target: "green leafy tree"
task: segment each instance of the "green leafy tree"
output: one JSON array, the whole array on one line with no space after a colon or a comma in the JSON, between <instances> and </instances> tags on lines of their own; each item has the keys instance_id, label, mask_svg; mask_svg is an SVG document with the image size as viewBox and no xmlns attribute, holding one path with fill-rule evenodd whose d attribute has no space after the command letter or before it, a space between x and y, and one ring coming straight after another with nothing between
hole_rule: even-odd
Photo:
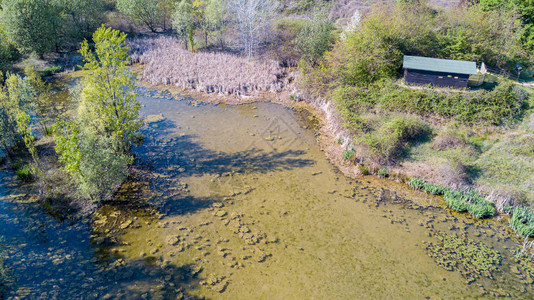
<instances>
[{"instance_id":1,"label":"green leafy tree","mask_svg":"<svg viewBox=\"0 0 534 300\"><path fill-rule=\"evenodd\" d=\"M24 142L32 140L29 121L30 107L35 96L35 92L27 79L13 74L6 79L5 84L0 85L0 130L2 133L0 136L0 143L4 152L8 153L13 149L11 148L20 142Z\"/></svg>"},{"instance_id":2,"label":"green leafy tree","mask_svg":"<svg viewBox=\"0 0 534 300\"><path fill-rule=\"evenodd\" d=\"M82 40L90 38L92 34L104 21L105 6L103 0L54 0L61 17L59 28L59 35L57 43L60 43L62 47L67 47L78 46Z\"/></svg>"},{"instance_id":3,"label":"green leafy tree","mask_svg":"<svg viewBox=\"0 0 534 300\"><path fill-rule=\"evenodd\" d=\"M214 35L221 34L226 20L226 7L221 0L181 0L176 5L176 9L173 15L173 27L178 36L183 38L188 43L192 51L195 49L195 42L194 37L196 32L199 31L204 35L204 46L208 48L209 42L209 36Z\"/></svg>"},{"instance_id":4,"label":"green leafy tree","mask_svg":"<svg viewBox=\"0 0 534 300\"><path fill-rule=\"evenodd\" d=\"M102 134L115 137L118 141L119 150L127 152L142 122L138 120L140 106L136 99L134 91L135 85L135 75L126 67L130 60L128 52L128 47L125 42L126 34L103 26L93 34L94 51L91 50L87 41L83 42L80 52L84 58L84 68L91 74L83 78L83 89L81 93L80 112L86 119L87 124Z\"/></svg>"},{"instance_id":5,"label":"green leafy tree","mask_svg":"<svg viewBox=\"0 0 534 300\"><path fill-rule=\"evenodd\" d=\"M303 59L308 62L314 64L320 60L325 52L332 49L335 39L334 30L335 28L333 23L329 21L327 11L323 9L319 9L314 12L312 21L303 26L298 35L296 41L296 46Z\"/></svg>"},{"instance_id":6,"label":"green leafy tree","mask_svg":"<svg viewBox=\"0 0 534 300\"><path fill-rule=\"evenodd\" d=\"M184 39L186 46L189 45L192 52L195 47L194 35L197 25L195 22L193 6L191 1L186 0L182 0L177 3L175 12L172 16L173 21L172 22L173 28L176 33L180 38Z\"/></svg>"},{"instance_id":7,"label":"green leafy tree","mask_svg":"<svg viewBox=\"0 0 534 300\"><path fill-rule=\"evenodd\" d=\"M71 175L76 182L80 191L94 202L109 198L127 176L128 165L132 163L133 159L129 152L130 147L134 140L141 125L139 118L139 106L134 91L134 77L127 67L129 61L128 48L125 42L126 34L103 26L93 34L94 52L90 49L87 41L83 42L80 52L83 56L85 64L84 69L88 71L88 75L82 80L82 87L79 97L80 99L76 117L70 121L62 120L55 123L56 141L56 150L59 155L59 161L63 164L65 171Z\"/></svg>"},{"instance_id":8,"label":"green leafy tree","mask_svg":"<svg viewBox=\"0 0 534 300\"><path fill-rule=\"evenodd\" d=\"M27 53L34 52L41 55L52 49L55 45L57 34L58 25L60 24L60 18L57 8L51 0L4 0L2 6L1 18L3 26L9 41L13 43L21 52Z\"/></svg>"},{"instance_id":9,"label":"green leafy tree","mask_svg":"<svg viewBox=\"0 0 534 300\"><path fill-rule=\"evenodd\" d=\"M1 22L0 23L0 72L5 72L7 67L11 62L15 61L18 57L18 52L17 52L15 47L11 44L10 44L8 40Z\"/></svg>"},{"instance_id":10,"label":"green leafy tree","mask_svg":"<svg viewBox=\"0 0 534 300\"><path fill-rule=\"evenodd\" d=\"M153 32L156 32L157 27L162 17L162 14L158 5L158 1L152 0L117 0L117 9L124 14L132 19L145 25Z\"/></svg>"}]
</instances>

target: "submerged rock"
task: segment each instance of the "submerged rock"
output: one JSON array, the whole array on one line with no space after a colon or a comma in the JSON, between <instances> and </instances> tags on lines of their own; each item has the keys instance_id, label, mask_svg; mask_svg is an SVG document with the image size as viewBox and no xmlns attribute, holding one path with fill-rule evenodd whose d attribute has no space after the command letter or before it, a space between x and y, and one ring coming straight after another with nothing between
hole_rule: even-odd
<instances>
[{"instance_id":1,"label":"submerged rock","mask_svg":"<svg viewBox=\"0 0 534 300\"><path fill-rule=\"evenodd\" d=\"M157 115L149 115L145 118L145 122L148 124L154 124L162 121L166 119L165 118L162 113Z\"/></svg>"}]
</instances>

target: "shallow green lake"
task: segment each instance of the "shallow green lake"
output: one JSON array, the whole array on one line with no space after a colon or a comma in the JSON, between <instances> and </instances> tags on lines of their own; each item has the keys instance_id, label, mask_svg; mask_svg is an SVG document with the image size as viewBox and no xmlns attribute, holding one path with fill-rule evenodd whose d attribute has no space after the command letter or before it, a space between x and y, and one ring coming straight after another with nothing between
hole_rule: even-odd
<instances>
[{"instance_id":1,"label":"shallow green lake","mask_svg":"<svg viewBox=\"0 0 534 300\"><path fill-rule=\"evenodd\" d=\"M260 103L236 106L206 105L143 88L139 99L143 105L142 112L150 122L144 127L145 143L134 149L136 160L132 178L121 189L116 200L103 206L88 223L64 224L49 217L35 204L25 202L24 191L15 185L10 174L3 173L0 208L1 235L5 236L11 265L19 280L9 296L76 298L166 298L263 299L359 299L482 298L500 296L519 298L534 298L532 286L522 280L522 272L515 272L512 252L519 241L500 223L493 220L481 221L445 209L442 199L412 191L403 185L370 177L354 180L345 177L331 165L315 141L315 134L305 116L276 104ZM464 235L499 252L503 259L490 278L482 276L471 282L458 271L448 271L428 256L425 243L436 243L439 232Z\"/></svg>"}]
</instances>

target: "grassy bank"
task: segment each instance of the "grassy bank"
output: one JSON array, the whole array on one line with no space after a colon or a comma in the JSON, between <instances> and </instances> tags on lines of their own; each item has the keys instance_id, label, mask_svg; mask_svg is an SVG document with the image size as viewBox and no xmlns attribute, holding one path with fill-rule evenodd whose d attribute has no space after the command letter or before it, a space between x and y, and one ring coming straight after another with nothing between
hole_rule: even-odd
<instances>
[{"instance_id":1,"label":"grassy bank","mask_svg":"<svg viewBox=\"0 0 534 300\"><path fill-rule=\"evenodd\" d=\"M308 99L321 99L335 106L330 114L337 114L340 118L331 117L330 125L337 136L345 163L363 174L374 174L411 182L413 186L433 194L443 195L448 206L459 211L466 211L478 218L492 217L498 212L512 214L510 225L522 236L532 236L530 229L534 227L531 209L534 205L534 104L530 96L530 90L512 81L501 78L482 89L452 89L423 86L406 86L399 71L402 65L402 55L410 55L478 61L507 70L514 64L522 64L526 69L533 65L531 57L517 44L507 52L500 49L498 40L506 40L505 34L520 34L521 27L502 29L490 38L491 44L477 46L481 39L477 32L483 35L504 24L499 15L475 6L462 8L455 11L428 11L424 6L399 3L393 6L377 7L356 25L358 30L344 32L344 37L326 54L321 62L314 64L301 63L303 75L299 83ZM485 22L472 23L472 15L487 20L493 19L493 24ZM458 39L469 46L459 48ZM415 17L417 24L411 22Z\"/></svg>"}]
</instances>

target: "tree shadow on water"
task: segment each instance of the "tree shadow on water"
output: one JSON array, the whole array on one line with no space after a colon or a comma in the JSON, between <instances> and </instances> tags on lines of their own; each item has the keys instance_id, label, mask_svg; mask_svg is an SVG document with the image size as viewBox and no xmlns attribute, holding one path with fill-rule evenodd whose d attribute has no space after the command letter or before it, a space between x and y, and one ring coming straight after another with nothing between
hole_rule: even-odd
<instances>
[{"instance_id":1,"label":"tree shadow on water","mask_svg":"<svg viewBox=\"0 0 534 300\"><path fill-rule=\"evenodd\" d=\"M202 270L198 266L191 264L181 265L181 266L170 264L162 266L156 257L149 256L147 257L126 261L123 265L109 267L106 271L108 285L103 291L102 296L112 297L114 299L203 299L196 296L191 295L191 291L197 290L200 284L200 280L197 275Z\"/></svg>"},{"instance_id":2,"label":"tree shadow on water","mask_svg":"<svg viewBox=\"0 0 534 300\"><path fill-rule=\"evenodd\" d=\"M198 138L193 135L178 135L171 130L176 126L171 122L163 122L156 128L144 129L145 143L134 150L140 164L151 166L157 172L170 176L190 176L212 174L237 173L264 173L290 170L314 165L314 160L302 158L307 152L300 150L288 150L280 152L270 151L269 152L256 148L252 148L233 153L226 153L207 149L194 140Z\"/></svg>"}]
</instances>

